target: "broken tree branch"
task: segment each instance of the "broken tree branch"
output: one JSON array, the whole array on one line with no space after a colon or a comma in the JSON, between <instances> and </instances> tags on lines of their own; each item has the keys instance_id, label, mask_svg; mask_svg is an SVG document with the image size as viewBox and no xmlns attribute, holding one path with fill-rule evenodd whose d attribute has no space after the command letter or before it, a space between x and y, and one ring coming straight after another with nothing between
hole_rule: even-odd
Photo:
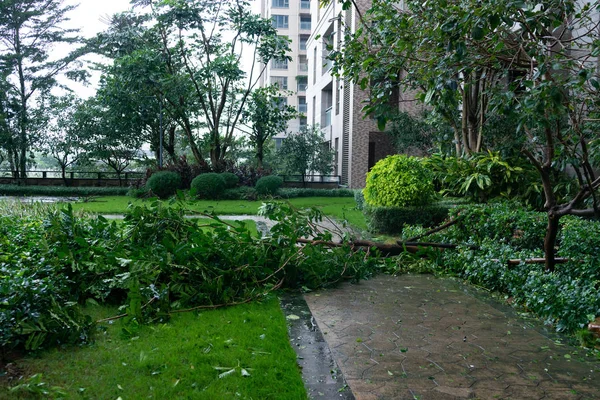
<instances>
[{"instance_id":1,"label":"broken tree branch","mask_svg":"<svg viewBox=\"0 0 600 400\"><path fill-rule=\"evenodd\" d=\"M422 238L438 232L447 228L454 225L460 221L460 218L459 218L452 220L440 226L430 230L420 235L414 237L407 240L407 242L414 242Z\"/></svg>"},{"instance_id":2,"label":"broken tree branch","mask_svg":"<svg viewBox=\"0 0 600 400\"><path fill-rule=\"evenodd\" d=\"M474 250L479 250L480 248L479 246L471 245L462 245L442 243L421 242L405 241L407 242L397 241L397 244L401 246L407 246L426 247L443 248L454 249L460 246L468 248Z\"/></svg>"}]
</instances>

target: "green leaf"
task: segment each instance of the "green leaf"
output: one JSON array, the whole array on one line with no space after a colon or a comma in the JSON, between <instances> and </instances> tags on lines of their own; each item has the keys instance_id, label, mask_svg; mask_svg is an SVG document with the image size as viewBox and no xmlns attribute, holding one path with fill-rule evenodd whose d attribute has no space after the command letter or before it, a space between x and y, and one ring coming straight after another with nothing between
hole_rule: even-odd
<instances>
[{"instance_id":1,"label":"green leaf","mask_svg":"<svg viewBox=\"0 0 600 400\"><path fill-rule=\"evenodd\" d=\"M493 30L497 28L500 24L501 20L499 16L495 14L492 15L488 17L491 30Z\"/></svg>"},{"instance_id":2,"label":"green leaf","mask_svg":"<svg viewBox=\"0 0 600 400\"><path fill-rule=\"evenodd\" d=\"M387 122L387 118L383 117L384 116L381 116L377 117L377 126L380 131L384 131L386 127Z\"/></svg>"},{"instance_id":3,"label":"green leaf","mask_svg":"<svg viewBox=\"0 0 600 400\"><path fill-rule=\"evenodd\" d=\"M480 26L475 26L472 30L471 34L473 39L476 40L480 40L484 38L486 32L484 28Z\"/></svg>"}]
</instances>

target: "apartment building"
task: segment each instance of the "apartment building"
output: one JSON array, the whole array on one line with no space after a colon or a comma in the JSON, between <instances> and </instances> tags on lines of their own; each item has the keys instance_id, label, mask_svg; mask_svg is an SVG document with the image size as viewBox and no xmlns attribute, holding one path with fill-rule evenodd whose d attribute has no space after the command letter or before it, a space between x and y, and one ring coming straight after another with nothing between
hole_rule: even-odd
<instances>
[{"instance_id":1,"label":"apartment building","mask_svg":"<svg viewBox=\"0 0 600 400\"><path fill-rule=\"evenodd\" d=\"M353 85L331 75L332 62L326 59L329 52L328 46L339 47L343 38L343 29L355 29L358 22L357 12L352 8L344 11L338 2L333 1L323 8L318 0L261 0L261 15L272 20L280 35L288 37L291 41L291 62L271 62L261 80L261 85L276 83L283 89L293 91L291 95L282 95L283 101L296 107L304 115L300 118L290 121L287 132L277 135L274 139L277 147L288 133L295 133L308 124L320 126L323 136L324 143L334 150L334 162L332 174L340 176L341 183L351 188L361 188L365 186L366 174L377 161L394 152L394 147L387 134L380 132L372 119L364 117L361 111L368 93ZM357 3L364 12L370 5L370 0L358 0Z\"/></svg>"},{"instance_id":2,"label":"apartment building","mask_svg":"<svg viewBox=\"0 0 600 400\"><path fill-rule=\"evenodd\" d=\"M307 43L309 78L306 96L308 104L307 121L309 125L320 125L324 139L334 151L334 167L333 174L341 176L341 183L351 188L361 188L365 186L366 174L377 161L394 152L394 147L387 134L379 131L374 120L364 116L361 110L368 93L340 78L332 76L331 71L332 63L326 58L332 48L337 49L343 40L343 29L355 29L358 22L358 16L354 7L344 11L339 3L332 1L325 8L320 7L319 2L315 1L311 5L313 28ZM356 3L365 11L371 2L363 0Z\"/></svg>"},{"instance_id":3,"label":"apartment building","mask_svg":"<svg viewBox=\"0 0 600 400\"><path fill-rule=\"evenodd\" d=\"M275 27L280 35L285 36L291 40L291 61L287 62L270 61L261 79L261 86L277 83L281 89L290 91L294 94L282 94L282 102L295 107L304 115L289 122L287 132L276 135L274 139L277 147L279 147L282 139L289 133L297 133L306 125L307 121L306 115L307 109L306 93L308 81L308 66L306 45L312 29L310 9L311 2L316 4L319 0L261 0L261 15L266 18L271 18Z\"/></svg>"}]
</instances>

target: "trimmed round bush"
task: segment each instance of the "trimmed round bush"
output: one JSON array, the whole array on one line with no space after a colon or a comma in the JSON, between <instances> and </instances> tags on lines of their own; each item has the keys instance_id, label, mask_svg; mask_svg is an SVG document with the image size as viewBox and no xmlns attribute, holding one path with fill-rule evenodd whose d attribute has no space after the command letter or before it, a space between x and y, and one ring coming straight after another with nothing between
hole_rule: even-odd
<instances>
[{"instance_id":1,"label":"trimmed round bush","mask_svg":"<svg viewBox=\"0 0 600 400\"><path fill-rule=\"evenodd\" d=\"M402 155L394 155L378 161L367 175L366 184L364 191L365 202L370 206L397 207L428 205L434 198L434 189L432 176L424 166L419 158Z\"/></svg>"},{"instance_id":2,"label":"trimmed round bush","mask_svg":"<svg viewBox=\"0 0 600 400\"><path fill-rule=\"evenodd\" d=\"M237 187L239 183L239 177L233 173L229 172L224 172L220 174L223 178L224 178L226 186L227 189L231 189Z\"/></svg>"},{"instance_id":3,"label":"trimmed round bush","mask_svg":"<svg viewBox=\"0 0 600 400\"><path fill-rule=\"evenodd\" d=\"M283 184L283 180L281 177L274 175L269 175L271 176L266 176L259 179L254 187L259 195L274 195L281 188Z\"/></svg>"},{"instance_id":4,"label":"trimmed round bush","mask_svg":"<svg viewBox=\"0 0 600 400\"><path fill-rule=\"evenodd\" d=\"M226 188L226 183L224 178L220 174L216 173L205 173L198 176L192 180L191 185L191 189L195 189L197 198L205 199L218 199Z\"/></svg>"},{"instance_id":5,"label":"trimmed round bush","mask_svg":"<svg viewBox=\"0 0 600 400\"><path fill-rule=\"evenodd\" d=\"M180 175L174 172L168 171L159 171L151 175L146 184L147 189L151 190L153 194L157 196L162 199L166 199L175 194L177 190L181 184L181 179Z\"/></svg>"}]
</instances>

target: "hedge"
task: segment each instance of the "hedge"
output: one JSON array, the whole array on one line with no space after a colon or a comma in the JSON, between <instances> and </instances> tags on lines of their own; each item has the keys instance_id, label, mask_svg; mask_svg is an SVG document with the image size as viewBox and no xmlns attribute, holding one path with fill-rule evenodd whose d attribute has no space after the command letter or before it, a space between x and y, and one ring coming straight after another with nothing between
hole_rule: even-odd
<instances>
[{"instance_id":1,"label":"hedge","mask_svg":"<svg viewBox=\"0 0 600 400\"><path fill-rule=\"evenodd\" d=\"M448 217L449 209L449 204L435 204L418 207L374 207L365 205L363 210L367 218L368 224L368 229L372 232L395 235L401 234L405 224L412 225L422 225L428 227L439 225Z\"/></svg>"},{"instance_id":2,"label":"hedge","mask_svg":"<svg viewBox=\"0 0 600 400\"><path fill-rule=\"evenodd\" d=\"M76 187L54 186L31 186L9 185L0 185L0 195L7 196L45 196L68 197L102 196L111 196L126 195L129 190L129 187Z\"/></svg>"}]
</instances>

